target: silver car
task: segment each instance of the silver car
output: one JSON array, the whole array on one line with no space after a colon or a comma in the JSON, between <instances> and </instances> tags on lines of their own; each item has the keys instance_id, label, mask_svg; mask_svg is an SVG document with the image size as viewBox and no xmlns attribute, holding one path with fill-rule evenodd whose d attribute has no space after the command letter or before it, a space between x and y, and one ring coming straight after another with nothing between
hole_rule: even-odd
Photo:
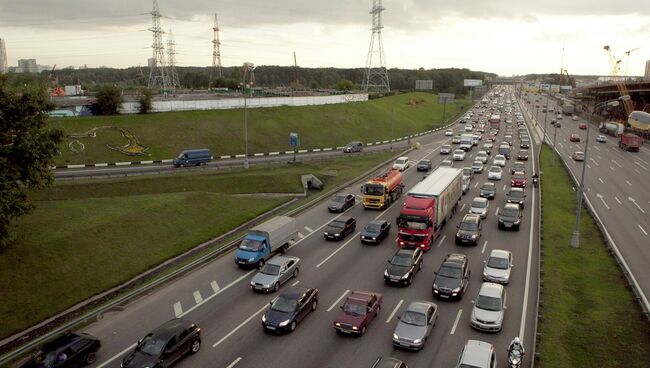
<instances>
[{"instance_id":1,"label":"silver car","mask_svg":"<svg viewBox=\"0 0 650 368\"><path fill-rule=\"evenodd\" d=\"M401 317L398 317L398 321L393 334L393 345L396 347L413 350L420 350L422 349L438 318L438 309L436 304L428 301L413 301L406 309Z\"/></svg>"},{"instance_id":2,"label":"silver car","mask_svg":"<svg viewBox=\"0 0 650 368\"><path fill-rule=\"evenodd\" d=\"M471 314L471 326L476 329L488 332L497 332L501 331L506 307L506 294L505 287L499 284L488 282L484 282L481 286L477 298L472 302L474 305Z\"/></svg>"},{"instance_id":3,"label":"silver car","mask_svg":"<svg viewBox=\"0 0 650 368\"><path fill-rule=\"evenodd\" d=\"M300 258L293 256L279 255L268 260L262 268L252 279L250 284L252 289L255 291L264 292L273 292L278 291L281 285L293 277L297 277L299 272L300 264Z\"/></svg>"},{"instance_id":4,"label":"silver car","mask_svg":"<svg viewBox=\"0 0 650 368\"><path fill-rule=\"evenodd\" d=\"M484 263L485 263L483 274L483 281L493 282L501 284L508 284L510 278L511 270L513 266L512 253L504 250L494 249L491 252L488 258Z\"/></svg>"},{"instance_id":5,"label":"silver car","mask_svg":"<svg viewBox=\"0 0 650 368\"><path fill-rule=\"evenodd\" d=\"M470 205L469 213L472 214L476 214L480 215L481 219L485 219L486 218L489 211L489 203L488 199L480 197L475 197L472 201Z\"/></svg>"}]
</instances>

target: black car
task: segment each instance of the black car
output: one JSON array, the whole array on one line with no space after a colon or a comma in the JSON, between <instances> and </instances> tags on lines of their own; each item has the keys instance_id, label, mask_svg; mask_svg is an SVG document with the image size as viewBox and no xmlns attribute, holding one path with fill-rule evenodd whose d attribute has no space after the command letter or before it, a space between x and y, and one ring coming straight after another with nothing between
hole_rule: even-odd
<instances>
[{"instance_id":1,"label":"black car","mask_svg":"<svg viewBox=\"0 0 650 368\"><path fill-rule=\"evenodd\" d=\"M423 257L423 251L419 248L412 249L399 249L388 262L388 265L384 273L384 281L388 284L397 284L410 285L415 275L421 268Z\"/></svg>"},{"instance_id":2,"label":"black car","mask_svg":"<svg viewBox=\"0 0 650 368\"><path fill-rule=\"evenodd\" d=\"M139 367L137 368L158 367L165 368L170 366L188 353L197 353L201 346L200 328L195 324L189 321L183 319L175 318L163 324L155 329L138 342L135 349L125 357L123 358L121 367L126 368Z\"/></svg>"},{"instance_id":3,"label":"black car","mask_svg":"<svg viewBox=\"0 0 650 368\"><path fill-rule=\"evenodd\" d=\"M100 340L90 335L83 333L69 333L50 342L44 344L38 352L32 356L30 360L21 366L23 368L38 368L55 367L59 368L80 367L87 365L92 364L96 361L96 354L101 344Z\"/></svg>"},{"instance_id":4,"label":"black car","mask_svg":"<svg viewBox=\"0 0 650 368\"><path fill-rule=\"evenodd\" d=\"M453 253L448 255L442 263L438 271L436 272L432 287L433 295L435 297L447 299L460 299L464 294L468 285L471 273L468 259L466 255Z\"/></svg>"},{"instance_id":5,"label":"black car","mask_svg":"<svg viewBox=\"0 0 650 368\"><path fill-rule=\"evenodd\" d=\"M391 226L389 222L385 220L373 220L366 225L360 235L360 240L365 243L372 243L379 244L383 239L387 237L390 232L390 228Z\"/></svg>"},{"instance_id":6,"label":"black car","mask_svg":"<svg viewBox=\"0 0 650 368\"><path fill-rule=\"evenodd\" d=\"M432 167L432 163L431 161L427 159L422 159L424 160L420 160L417 165L417 171L429 171Z\"/></svg>"},{"instance_id":7,"label":"black car","mask_svg":"<svg viewBox=\"0 0 650 368\"><path fill-rule=\"evenodd\" d=\"M521 221L522 217L522 212L518 205L514 203L509 203L504 206L498 214L498 228L508 230L512 229L513 230L519 231Z\"/></svg>"},{"instance_id":8,"label":"black car","mask_svg":"<svg viewBox=\"0 0 650 368\"><path fill-rule=\"evenodd\" d=\"M263 329L267 332L277 333L290 332L294 331L298 323L302 321L309 313L316 310L318 303L319 290L310 288L300 287L292 287L286 290L272 301L269 308L262 317L262 323Z\"/></svg>"},{"instance_id":9,"label":"black car","mask_svg":"<svg viewBox=\"0 0 650 368\"><path fill-rule=\"evenodd\" d=\"M516 188L510 188L510 189L506 194L507 203L513 203L518 204L523 210L524 206L525 194L524 189L514 187Z\"/></svg>"},{"instance_id":10,"label":"black car","mask_svg":"<svg viewBox=\"0 0 650 368\"><path fill-rule=\"evenodd\" d=\"M345 238L349 234L354 232L356 228L356 219L349 217L340 217L340 218L332 220L326 227L323 235L326 240L332 239L333 240L340 240Z\"/></svg>"},{"instance_id":11,"label":"black car","mask_svg":"<svg viewBox=\"0 0 650 368\"><path fill-rule=\"evenodd\" d=\"M521 162L514 162L511 166L510 170L510 174L514 174L516 172L525 172L526 170L526 168L525 163Z\"/></svg>"},{"instance_id":12,"label":"black car","mask_svg":"<svg viewBox=\"0 0 650 368\"><path fill-rule=\"evenodd\" d=\"M408 368L408 366L402 361L398 359L391 357L379 357L374 363L371 367L372 368Z\"/></svg>"},{"instance_id":13,"label":"black car","mask_svg":"<svg viewBox=\"0 0 650 368\"><path fill-rule=\"evenodd\" d=\"M520 150L517 155L517 159L523 161L527 161L529 157L528 152L527 150Z\"/></svg>"},{"instance_id":14,"label":"black car","mask_svg":"<svg viewBox=\"0 0 650 368\"><path fill-rule=\"evenodd\" d=\"M350 208L354 206L356 199L355 195L349 194L338 194L329 201L328 206L328 210L331 212L343 212Z\"/></svg>"},{"instance_id":15,"label":"black car","mask_svg":"<svg viewBox=\"0 0 650 368\"><path fill-rule=\"evenodd\" d=\"M481 219L479 215L473 214L466 214L463 218L460 224L457 226L458 230L456 234L455 239L457 245L466 244L477 245L480 239L482 230Z\"/></svg>"},{"instance_id":16,"label":"black car","mask_svg":"<svg viewBox=\"0 0 650 368\"><path fill-rule=\"evenodd\" d=\"M494 199L496 194L496 186L494 183L490 182L485 182L480 188L480 197L481 197L489 199Z\"/></svg>"},{"instance_id":17,"label":"black car","mask_svg":"<svg viewBox=\"0 0 650 368\"><path fill-rule=\"evenodd\" d=\"M520 148L525 149L529 149L530 147L530 141L526 139L522 139L520 143Z\"/></svg>"}]
</instances>

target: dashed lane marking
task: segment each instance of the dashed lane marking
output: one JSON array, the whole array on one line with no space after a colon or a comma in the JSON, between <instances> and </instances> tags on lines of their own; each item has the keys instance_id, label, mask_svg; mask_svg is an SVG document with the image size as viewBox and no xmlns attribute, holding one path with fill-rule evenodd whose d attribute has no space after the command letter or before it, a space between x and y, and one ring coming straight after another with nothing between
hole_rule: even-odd
<instances>
[{"instance_id":1,"label":"dashed lane marking","mask_svg":"<svg viewBox=\"0 0 650 368\"><path fill-rule=\"evenodd\" d=\"M227 368L233 368L236 364L242 360L242 357L238 357L238 358L234 360L231 364L226 367Z\"/></svg>"},{"instance_id":2,"label":"dashed lane marking","mask_svg":"<svg viewBox=\"0 0 650 368\"><path fill-rule=\"evenodd\" d=\"M452 328L450 332L450 335L452 335L454 334L459 321L460 317L462 313L462 309L461 308L458 312L458 313Z\"/></svg>"},{"instance_id":3,"label":"dashed lane marking","mask_svg":"<svg viewBox=\"0 0 650 368\"><path fill-rule=\"evenodd\" d=\"M345 290L343 294L327 309L327 312L330 312L349 292L349 290Z\"/></svg>"},{"instance_id":4,"label":"dashed lane marking","mask_svg":"<svg viewBox=\"0 0 650 368\"><path fill-rule=\"evenodd\" d=\"M194 291L193 296L196 303L196 304L200 304L203 300L203 297L201 296L200 291L196 290L198 291Z\"/></svg>"},{"instance_id":5,"label":"dashed lane marking","mask_svg":"<svg viewBox=\"0 0 650 368\"><path fill-rule=\"evenodd\" d=\"M213 281L210 283L212 288L214 292L215 293L219 292L220 288L217 282L215 281Z\"/></svg>"},{"instance_id":6,"label":"dashed lane marking","mask_svg":"<svg viewBox=\"0 0 650 368\"><path fill-rule=\"evenodd\" d=\"M176 317L179 317L183 312L182 307L180 302L175 302L173 306L174 312Z\"/></svg>"},{"instance_id":7,"label":"dashed lane marking","mask_svg":"<svg viewBox=\"0 0 650 368\"><path fill-rule=\"evenodd\" d=\"M397 312L400 306L402 305L403 301L401 298L400 300L392 312L388 317L385 322L388 323L389 323L394 316Z\"/></svg>"},{"instance_id":8,"label":"dashed lane marking","mask_svg":"<svg viewBox=\"0 0 650 368\"><path fill-rule=\"evenodd\" d=\"M440 240L437 246L440 247L445 239L446 239L446 235L443 235L443 236Z\"/></svg>"},{"instance_id":9,"label":"dashed lane marking","mask_svg":"<svg viewBox=\"0 0 650 368\"><path fill-rule=\"evenodd\" d=\"M307 232L312 233L313 231L312 229L307 226L304 226L304 228Z\"/></svg>"}]
</instances>

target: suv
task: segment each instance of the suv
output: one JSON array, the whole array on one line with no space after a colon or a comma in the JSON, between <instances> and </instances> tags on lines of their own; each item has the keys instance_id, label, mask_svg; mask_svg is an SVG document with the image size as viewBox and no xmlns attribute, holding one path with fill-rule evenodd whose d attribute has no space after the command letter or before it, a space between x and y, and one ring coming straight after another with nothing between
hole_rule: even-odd
<instances>
[{"instance_id":1,"label":"suv","mask_svg":"<svg viewBox=\"0 0 650 368\"><path fill-rule=\"evenodd\" d=\"M361 152L363 148L363 143L359 141L354 141L349 143L343 148L343 152L346 153Z\"/></svg>"},{"instance_id":2,"label":"suv","mask_svg":"<svg viewBox=\"0 0 650 368\"><path fill-rule=\"evenodd\" d=\"M123 358L121 368L163 366L168 367L188 353L197 353L201 347L200 329L197 325L189 321L183 319L175 318L163 324L155 329L138 342L134 350L129 354Z\"/></svg>"},{"instance_id":3,"label":"suv","mask_svg":"<svg viewBox=\"0 0 650 368\"><path fill-rule=\"evenodd\" d=\"M477 368L496 368L497 366L496 356L494 347L489 343L476 340L468 340L459 358L456 368L468 367Z\"/></svg>"},{"instance_id":4,"label":"suv","mask_svg":"<svg viewBox=\"0 0 650 368\"><path fill-rule=\"evenodd\" d=\"M481 232L482 228L480 215L472 214L466 214L463 218L461 222L457 227L459 229L456 234L455 241L457 245L464 244L468 244L477 245L481 236Z\"/></svg>"},{"instance_id":5,"label":"suv","mask_svg":"<svg viewBox=\"0 0 650 368\"><path fill-rule=\"evenodd\" d=\"M513 203L507 203L504 208L499 211L498 216L498 228L507 230L512 229L518 231L520 227L522 216L522 212L517 204Z\"/></svg>"},{"instance_id":6,"label":"suv","mask_svg":"<svg viewBox=\"0 0 650 368\"><path fill-rule=\"evenodd\" d=\"M469 261L466 255L453 253L448 255L443 261L438 271L436 272L432 287L433 296L441 298L450 299L455 298L460 299L464 294L468 286L471 274Z\"/></svg>"},{"instance_id":7,"label":"suv","mask_svg":"<svg viewBox=\"0 0 650 368\"><path fill-rule=\"evenodd\" d=\"M404 156L397 158L396 161L395 161L392 168L397 170L402 171L406 170L410 165L409 158L405 156Z\"/></svg>"},{"instance_id":8,"label":"suv","mask_svg":"<svg viewBox=\"0 0 650 368\"><path fill-rule=\"evenodd\" d=\"M524 206L525 194L524 189L520 188L510 188L510 189L506 195L507 203L513 203L518 204L523 210Z\"/></svg>"},{"instance_id":9,"label":"suv","mask_svg":"<svg viewBox=\"0 0 650 368\"><path fill-rule=\"evenodd\" d=\"M26 368L33 367L46 367L55 366L58 368L79 367L86 365L93 364L96 360L96 353L100 347L100 340L90 335L83 333L69 333L45 344L41 348L28 362L21 366ZM53 363L58 360L58 364L48 365Z\"/></svg>"}]
</instances>

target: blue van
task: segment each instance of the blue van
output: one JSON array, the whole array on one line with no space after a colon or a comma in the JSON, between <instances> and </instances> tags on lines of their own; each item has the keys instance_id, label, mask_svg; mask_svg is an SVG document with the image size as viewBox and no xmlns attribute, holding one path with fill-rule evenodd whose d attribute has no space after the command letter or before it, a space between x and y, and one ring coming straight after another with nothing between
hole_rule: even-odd
<instances>
[{"instance_id":1,"label":"blue van","mask_svg":"<svg viewBox=\"0 0 650 368\"><path fill-rule=\"evenodd\" d=\"M195 149L193 150L186 150L180 153L177 158L173 159L173 164L175 167L179 167L195 165L198 166L202 164L205 164L211 161L213 157L209 149Z\"/></svg>"}]
</instances>

